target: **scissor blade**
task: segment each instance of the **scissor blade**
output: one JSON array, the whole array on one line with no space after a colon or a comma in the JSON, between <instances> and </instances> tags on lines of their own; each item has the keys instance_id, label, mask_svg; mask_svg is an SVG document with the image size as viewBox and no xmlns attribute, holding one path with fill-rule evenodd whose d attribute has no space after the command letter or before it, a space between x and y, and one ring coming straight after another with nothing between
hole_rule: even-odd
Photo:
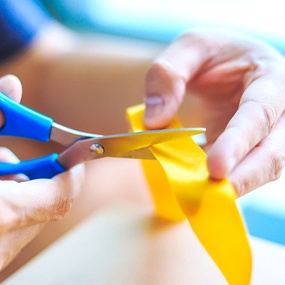
<instances>
[{"instance_id":1,"label":"scissor blade","mask_svg":"<svg viewBox=\"0 0 285 285\"><path fill-rule=\"evenodd\" d=\"M185 137L196 135L204 132L205 128L178 128L176 129L172 129L156 130L141 132L126 133L104 136L96 138L91 138L79 140L59 156L58 161L67 169L79 163L95 159L106 157L129 157L146 159L151 157L150 151L146 150L149 146Z\"/></svg>"},{"instance_id":2,"label":"scissor blade","mask_svg":"<svg viewBox=\"0 0 285 285\"><path fill-rule=\"evenodd\" d=\"M127 152L121 153L116 156L117 157L124 158L141 159L153 160L157 158L152 154L151 150L147 147L139 149L138 149Z\"/></svg>"}]
</instances>

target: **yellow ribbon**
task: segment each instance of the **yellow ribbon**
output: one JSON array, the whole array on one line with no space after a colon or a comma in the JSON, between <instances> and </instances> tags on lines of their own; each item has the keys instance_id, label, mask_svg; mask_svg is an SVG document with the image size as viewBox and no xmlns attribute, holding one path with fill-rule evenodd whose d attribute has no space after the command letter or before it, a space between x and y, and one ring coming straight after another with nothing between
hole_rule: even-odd
<instances>
[{"instance_id":1,"label":"yellow ribbon","mask_svg":"<svg viewBox=\"0 0 285 285\"><path fill-rule=\"evenodd\" d=\"M142 160L143 167L153 198L157 215L166 219L174 221L188 220L193 230L207 251L219 268L230 285L243 285L250 284L252 261L251 253L243 221L238 210L235 202L236 194L230 182L226 179L218 182L210 179L206 164L206 155L200 147L189 137L151 146L150 150L157 159L153 161ZM127 115L132 127L133 131L140 131L145 130L143 123L144 104L128 108ZM179 122L176 118L168 128L174 128L181 127Z\"/></svg>"}]
</instances>

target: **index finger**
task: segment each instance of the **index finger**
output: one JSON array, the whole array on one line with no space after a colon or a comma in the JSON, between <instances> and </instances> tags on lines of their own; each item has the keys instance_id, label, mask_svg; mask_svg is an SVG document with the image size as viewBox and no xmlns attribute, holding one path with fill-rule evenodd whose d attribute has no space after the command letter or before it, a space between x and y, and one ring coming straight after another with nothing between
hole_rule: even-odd
<instances>
[{"instance_id":1,"label":"index finger","mask_svg":"<svg viewBox=\"0 0 285 285\"><path fill-rule=\"evenodd\" d=\"M225 130L216 141L208 153L208 165L211 177L218 179L225 177L250 151L254 147L265 137L269 134L272 128L276 123L285 109L285 63L275 62L274 66L270 63L268 69L264 70L261 76L253 80L246 89L242 96L238 110L228 124ZM256 77L258 72L256 71Z\"/></svg>"},{"instance_id":2,"label":"index finger","mask_svg":"<svg viewBox=\"0 0 285 285\"><path fill-rule=\"evenodd\" d=\"M145 125L149 128L156 128L165 127L171 120L177 111L181 103L186 90L186 85L189 80L210 57L210 53L207 52L208 46L202 44L198 37L191 33L181 37L169 46L153 63L146 76L146 108L144 116Z\"/></svg>"},{"instance_id":3,"label":"index finger","mask_svg":"<svg viewBox=\"0 0 285 285\"><path fill-rule=\"evenodd\" d=\"M180 37L165 50L154 62L148 72L146 78L146 109L144 119L146 127L151 128L156 128L165 127L171 120L176 113L181 103L186 90L186 84L200 72L206 71L211 66L233 60L234 55L239 56L249 48L248 41L243 35L238 34L234 37L232 32L230 33L223 31L216 32L205 30L195 30ZM246 43L241 45L240 41Z\"/></svg>"}]
</instances>

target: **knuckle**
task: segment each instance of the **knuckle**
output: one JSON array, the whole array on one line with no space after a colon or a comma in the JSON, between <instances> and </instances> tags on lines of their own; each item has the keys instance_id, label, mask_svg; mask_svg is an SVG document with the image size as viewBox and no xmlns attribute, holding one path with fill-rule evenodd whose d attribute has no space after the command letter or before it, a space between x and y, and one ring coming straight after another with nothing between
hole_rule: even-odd
<instances>
[{"instance_id":1,"label":"knuckle","mask_svg":"<svg viewBox=\"0 0 285 285\"><path fill-rule=\"evenodd\" d=\"M193 29L193 30L186 32L177 39L186 45L192 45L193 43L197 43L202 45L200 46L204 46L207 40L211 39L212 38L211 35L204 30L199 29Z\"/></svg>"},{"instance_id":2,"label":"knuckle","mask_svg":"<svg viewBox=\"0 0 285 285\"><path fill-rule=\"evenodd\" d=\"M259 187L271 181L279 179L282 174L285 162L285 155L282 155L279 150L274 152L268 153L264 159L263 162L259 168L252 168L247 172L239 173L233 177L232 176L231 182L237 192L238 196L242 196Z\"/></svg>"},{"instance_id":3,"label":"knuckle","mask_svg":"<svg viewBox=\"0 0 285 285\"><path fill-rule=\"evenodd\" d=\"M70 198L63 198L59 200L59 202L55 205L54 206L52 212L53 213L52 218L53 221L57 221L62 219L69 211L71 207L71 204L72 202Z\"/></svg>"},{"instance_id":4,"label":"knuckle","mask_svg":"<svg viewBox=\"0 0 285 285\"><path fill-rule=\"evenodd\" d=\"M274 106L267 104L262 104L261 106L260 104L261 111L264 117L265 117L265 121L267 124L267 128L269 133L274 126L277 120L278 115L277 112L277 108L274 107Z\"/></svg>"},{"instance_id":5,"label":"knuckle","mask_svg":"<svg viewBox=\"0 0 285 285\"><path fill-rule=\"evenodd\" d=\"M193 30L194 31L190 31L186 32L179 37L178 40L179 41L184 43L185 44L190 44L195 41L199 41L203 39L202 38L201 34L200 34Z\"/></svg>"},{"instance_id":6,"label":"knuckle","mask_svg":"<svg viewBox=\"0 0 285 285\"><path fill-rule=\"evenodd\" d=\"M182 74L169 62L167 58L163 58L165 59L160 59L153 63L151 67L148 71L145 78L146 82L147 90L152 93L161 92L162 89L173 94L178 90L180 93L184 93L187 81L186 77Z\"/></svg>"},{"instance_id":7,"label":"knuckle","mask_svg":"<svg viewBox=\"0 0 285 285\"><path fill-rule=\"evenodd\" d=\"M210 31L206 29L196 28L181 35L178 39L180 45L185 49L197 49L199 53L204 55L205 58L208 58L209 63L213 58L217 56L216 52L216 48L213 48L213 46L218 47L221 51L230 48L232 49L232 44L229 43L232 42L228 39L229 35L220 31L216 33L223 36L219 38L214 34Z\"/></svg>"},{"instance_id":8,"label":"knuckle","mask_svg":"<svg viewBox=\"0 0 285 285\"><path fill-rule=\"evenodd\" d=\"M146 76L147 76L147 79L156 79L157 77L164 78L170 78L175 77L173 78L177 79L180 77L182 77L175 69L167 59L168 58L164 59L160 59L153 63L152 63L151 67L148 72Z\"/></svg>"},{"instance_id":9,"label":"knuckle","mask_svg":"<svg viewBox=\"0 0 285 285\"><path fill-rule=\"evenodd\" d=\"M156 62L152 63L151 67L148 71L146 75L146 80L148 83L153 82L161 81L167 85L172 84L181 84L185 85L187 81L187 80L171 63L167 58L163 58L156 61Z\"/></svg>"},{"instance_id":10,"label":"knuckle","mask_svg":"<svg viewBox=\"0 0 285 285\"><path fill-rule=\"evenodd\" d=\"M269 133L275 124L275 123L277 119L277 113L275 108L267 104L261 104L260 107L261 114L263 115L265 123L266 128L268 132Z\"/></svg>"},{"instance_id":11,"label":"knuckle","mask_svg":"<svg viewBox=\"0 0 285 285\"><path fill-rule=\"evenodd\" d=\"M272 171L270 173L270 178L269 178L271 181L276 180L281 176L284 165L285 160L284 156L280 155L280 153L276 153L272 155L271 154L271 159Z\"/></svg>"},{"instance_id":12,"label":"knuckle","mask_svg":"<svg viewBox=\"0 0 285 285\"><path fill-rule=\"evenodd\" d=\"M241 178L243 179L239 178L240 179L236 180L231 181L231 182L239 197L244 195L249 192L252 188L250 179L246 177Z\"/></svg>"},{"instance_id":13,"label":"knuckle","mask_svg":"<svg viewBox=\"0 0 285 285\"><path fill-rule=\"evenodd\" d=\"M248 103L256 105L254 106L256 109L256 114L258 114L258 117L261 118L262 121L260 125L263 126L264 126L264 133L269 134L272 129L275 125L278 117L278 109L274 104L262 103L258 102L254 100L249 100Z\"/></svg>"},{"instance_id":14,"label":"knuckle","mask_svg":"<svg viewBox=\"0 0 285 285\"><path fill-rule=\"evenodd\" d=\"M146 81L150 81L154 80L163 72L164 66L159 62L153 62L150 67L146 75Z\"/></svg>"}]
</instances>

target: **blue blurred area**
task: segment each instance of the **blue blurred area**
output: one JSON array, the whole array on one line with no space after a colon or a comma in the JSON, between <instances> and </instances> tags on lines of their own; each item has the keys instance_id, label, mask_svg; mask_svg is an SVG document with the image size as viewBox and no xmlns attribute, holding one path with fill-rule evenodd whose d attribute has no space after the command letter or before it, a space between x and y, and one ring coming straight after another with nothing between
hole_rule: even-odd
<instances>
[{"instance_id":1,"label":"blue blurred area","mask_svg":"<svg viewBox=\"0 0 285 285\"><path fill-rule=\"evenodd\" d=\"M275 188L272 183L270 183L261 188L250 193L238 199L237 203L244 218L246 226L250 235L254 236L280 244L285 245L285 213L284 209L285 201L285 193L283 187L281 186L284 182L284 176L280 178L279 187ZM270 185L272 185L272 189L269 189Z\"/></svg>"},{"instance_id":2,"label":"blue blurred area","mask_svg":"<svg viewBox=\"0 0 285 285\"><path fill-rule=\"evenodd\" d=\"M57 18L67 25L75 29L83 31L92 31L142 39L163 42L167 42L171 41L181 34L189 30L194 27L217 27L234 29L243 32L267 42L271 44L285 54L285 21L281 2L277 0L266 1L248 0L231 0L233 1L219 0L214 1L208 0L41 0Z\"/></svg>"}]
</instances>

